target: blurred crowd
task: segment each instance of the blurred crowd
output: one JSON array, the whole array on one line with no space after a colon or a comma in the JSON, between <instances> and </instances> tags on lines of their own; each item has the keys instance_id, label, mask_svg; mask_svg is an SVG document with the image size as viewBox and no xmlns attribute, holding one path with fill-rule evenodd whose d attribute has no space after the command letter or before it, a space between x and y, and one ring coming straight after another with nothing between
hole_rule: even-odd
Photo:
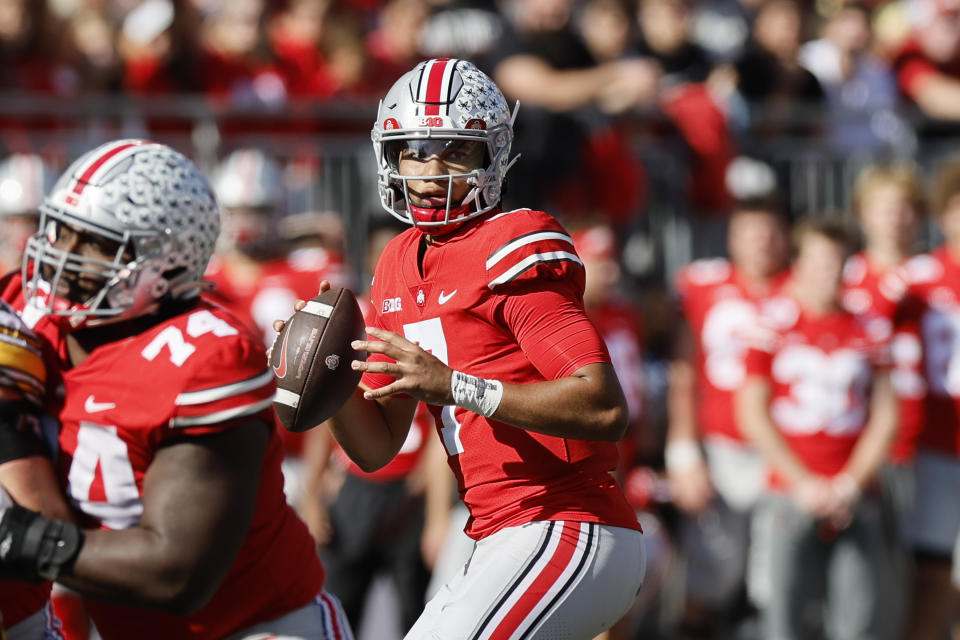
<instances>
[{"instance_id":1,"label":"blurred crowd","mask_svg":"<svg viewBox=\"0 0 960 640\"><path fill-rule=\"evenodd\" d=\"M143 98L202 96L214 105L259 113L333 102L370 105L401 73L423 57L467 57L495 79L510 100L523 104L517 124L517 149L524 156L506 203L538 198L569 212L601 213L614 221L628 220L645 206L649 170L635 145L639 137L671 136L681 141L690 203L696 212L726 212L733 197L724 179L729 162L738 155L762 156L765 140L800 135L838 153L910 153L916 138L950 131L960 105L960 4L952 0L821 1L777 0L237 0L6 0L0 4L0 89L66 98L108 93ZM282 118L259 125L284 129Z\"/></svg>"}]
</instances>

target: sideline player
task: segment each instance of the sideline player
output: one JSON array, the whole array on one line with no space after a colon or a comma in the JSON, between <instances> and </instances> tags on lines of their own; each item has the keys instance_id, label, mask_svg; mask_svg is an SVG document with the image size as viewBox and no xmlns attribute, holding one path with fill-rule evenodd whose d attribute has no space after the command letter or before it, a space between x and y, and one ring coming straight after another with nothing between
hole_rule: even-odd
<instances>
[{"instance_id":1,"label":"sideline player","mask_svg":"<svg viewBox=\"0 0 960 640\"><path fill-rule=\"evenodd\" d=\"M932 200L937 223L944 237L944 244L928 254L911 257L899 272L907 287L896 311L895 328L918 331L921 339L926 387L923 428L919 434L915 462L914 508L911 513L908 533L914 554L913 595L908 627L909 638L940 638L950 630L954 636L960 635L960 515L960 502L955 498L960 490L960 197L960 160L954 158L943 163L937 170Z\"/></svg>"},{"instance_id":2,"label":"sideline player","mask_svg":"<svg viewBox=\"0 0 960 640\"><path fill-rule=\"evenodd\" d=\"M775 203L757 200L741 202L731 214L727 239L729 258L698 259L678 272L676 286L684 322L678 330L677 353L669 366L668 427L665 463L673 501L683 514L679 539L687 558L687 594L683 622L688 631L723 635L725 629L740 622L731 616L747 582L755 604L762 605L764 585L748 578L748 566L758 564L756 550L750 547L751 512L764 485L764 465L760 456L742 435L735 419L733 396L745 378L744 359L749 344L744 329L752 325L765 301L779 289L789 245L783 215Z\"/></svg>"},{"instance_id":3,"label":"sideline player","mask_svg":"<svg viewBox=\"0 0 960 640\"><path fill-rule=\"evenodd\" d=\"M396 82L382 101L373 132L381 202L388 212L414 226L390 242L377 264L371 294L375 313L368 337L356 346L369 352L368 361L352 363L365 374L358 389L331 421L331 430L349 456L364 470L375 470L390 461L406 438L418 400L428 404L471 516L465 532L476 541L470 561L433 597L406 638L410 640L507 637L588 639L610 627L630 608L642 583L645 563L643 541L635 515L611 474L617 463L616 443L627 425L626 403L603 342L582 308L584 273L570 236L549 214L529 209L502 211L497 208L510 158L513 119L501 92L489 78L466 60L436 59L420 63Z\"/></svg>"},{"instance_id":4,"label":"sideline player","mask_svg":"<svg viewBox=\"0 0 960 640\"><path fill-rule=\"evenodd\" d=\"M830 220L801 223L795 231L796 257L781 297L770 301L760 319L756 337L746 357L747 378L735 397L739 424L767 461L770 471L768 491L756 508L758 520L765 525L754 529L755 541L769 552L770 599L762 613L761 638L895 638L882 612L882 585L887 575L881 559L888 550L878 476L897 428L897 404L889 378L889 321L854 315L841 307L842 271L852 243L845 229Z\"/></svg>"},{"instance_id":5,"label":"sideline player","mask_svg":"<svg viewBox=\"0 0 960 640\"><path fill-rule=\"evenodd\" d=\"M226 312L199 299L200 282L219 230L219 208L205 178L185 156L163 145L137 140L118 140L91 150L67 169L42 205L39 232L28 242L23 271L4 285L2 295L59 351L65 394L58 408L61 482L69 500L82 516L81 526L50 519L18 505L0 511L0 538L13 541L0 562L0 576L27 581L56 580L85 596L85 604L102 638L246 638L270 633L311 640L351 637L338 604L322 590L323 572L308 531L283 498L280 447L271 406L275 386L261 341Z\"/></svg>"}]
</instances>

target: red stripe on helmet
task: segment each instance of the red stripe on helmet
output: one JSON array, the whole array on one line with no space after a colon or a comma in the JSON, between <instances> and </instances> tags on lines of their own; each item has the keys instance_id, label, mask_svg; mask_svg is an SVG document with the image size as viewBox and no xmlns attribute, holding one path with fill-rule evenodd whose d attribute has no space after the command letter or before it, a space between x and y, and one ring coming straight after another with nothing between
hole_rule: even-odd
<instances>
[{"instance_id":1,"label":"red stripe on helmet","mask_svg":"<svg viewBox=\"0 0 960 640\"><path fill-rule=\"evenodd\" d=\"M451 59L448 58L441 58L434 61L430 68L425 102L426 102L424 115L439 115L441 96L443 89L443 80L446 68Z\"/></svg>"},{"instance_id":2,"label":"red stripe on helmet","mask_svg":"<svg viewBox=\"0 0 960 640\"><path fill-rule=\"evenodd\" d=\"M134 146L138 146L144 143L138 141L122 144L106 151L90 165L78 179L73 189L74 193L80 195L96 171L102 167L109 160L124 150Z\"/></svg>"}]
</instances>

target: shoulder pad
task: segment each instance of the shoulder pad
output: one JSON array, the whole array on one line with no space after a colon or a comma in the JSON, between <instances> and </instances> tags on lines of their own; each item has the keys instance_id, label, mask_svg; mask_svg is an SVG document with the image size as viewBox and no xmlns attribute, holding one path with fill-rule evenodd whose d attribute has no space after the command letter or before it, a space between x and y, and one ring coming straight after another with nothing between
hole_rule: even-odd
<instances>
[{"instance_id":1,"label":"shoulder pad","mask_svg":"<svg viewBox=\"0 0 960 640\"><path fill-rule=\"evenodd\" d=\"M518 210L499 214L486 221L483 226L484 244L488 249L485 265L490 290L502 285L525 280L540 279L559 280L574 275L582 280L583 274L582 262L576 253L572 238L554 218L543 212L527 210Z\"/></svg>"}]
</instances>

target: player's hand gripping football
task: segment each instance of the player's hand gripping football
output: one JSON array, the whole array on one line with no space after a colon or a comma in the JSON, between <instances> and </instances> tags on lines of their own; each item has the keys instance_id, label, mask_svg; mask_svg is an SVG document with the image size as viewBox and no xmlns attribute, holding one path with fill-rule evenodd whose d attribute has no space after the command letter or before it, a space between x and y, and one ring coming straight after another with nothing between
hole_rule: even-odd
<instances>
[{"instance_id":1,"label":"player's hand gripping football","mask_svg":"<svg viewBox=\"0 0 960 640\"><path fill-rule=\"evenodd\" d=\"M384 373L397 379L393 382L378 389L366 391L363 396L367 399L376 399L399 393L405 393L426 403L438 405L452 405L451 380L452 370L437 358L419 346L396 333L366 326L367 337L372 339L354 341L351 345L354 349L371 353L382 353L396 362L352 361L351 366L354 370L376 373ZM272 327L279 332L284 328L285 320L275 320ZM329 281L321 281L318 294L330 289ZM297 300L294 306L295 311L302 310L307 301Z\"/></svg>"}]
</instances>

